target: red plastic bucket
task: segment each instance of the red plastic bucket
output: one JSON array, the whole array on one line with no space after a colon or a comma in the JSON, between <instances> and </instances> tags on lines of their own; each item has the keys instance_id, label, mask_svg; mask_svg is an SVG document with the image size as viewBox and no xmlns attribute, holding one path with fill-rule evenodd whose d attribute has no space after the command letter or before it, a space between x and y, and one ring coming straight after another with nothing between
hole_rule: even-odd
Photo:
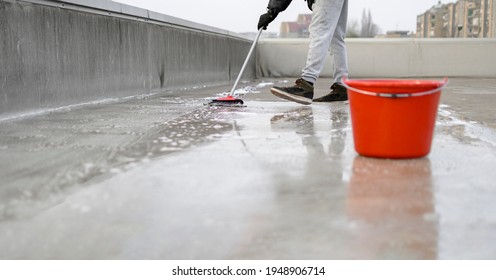
<instances>
[{"instance_id":1,"label":"red plastic bucket","mask_svg":"<svg viewBox=\"0 0 496 280\"><path fill-rule=\"evenodd\" d=\"M430 152L441 91L447 83L447 78L443 81L421 80L350 80L345 78L341 81L348 90L355 150L362 156L384 158L413 158L424 157Z\"/></svg>"}]
</instances>

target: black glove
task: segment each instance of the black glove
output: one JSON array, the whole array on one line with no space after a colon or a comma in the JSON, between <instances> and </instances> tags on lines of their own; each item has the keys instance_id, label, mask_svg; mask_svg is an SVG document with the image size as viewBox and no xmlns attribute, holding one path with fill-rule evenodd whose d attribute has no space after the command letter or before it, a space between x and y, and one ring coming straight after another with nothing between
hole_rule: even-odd
<instances>
[{"instance_id":1,"label":"black glove","mask_svg":"<svg viewBox=\"0 0 496 280\"><path fill-rule=\"evenodd\" d=\"M315 0L304 0L307 1L308 8L312 11L314 11L312 9L313 3L314 5Z\"/></svg>"},{"instance_id":2,"label":"black glove","mask_svg":"<svg viewBox=\"0 0 496 280\"><path fill-rule=\"evenodd\" d=\"M274 21L278 14L278 13L271 10L270 10L266 13L261 15L257 26L257 30L261 30L259 29L262 28L265 30L266 30L269 24L273 21Z\"/></svg>"},{"instance_id":3,"label":"black glove","mask_svg":"<svg viewBox=\"0 0 496 280\"><path fill-rule=\"evenodd\" d=\"M265 30L270 23L276 18L279 13L287 9L287 7L291 4L292 0L269 0L269 1L267 9L268 12L260 16L259 22L257 27L258 29L262 28Z\"/></svg>"}]
</instances>

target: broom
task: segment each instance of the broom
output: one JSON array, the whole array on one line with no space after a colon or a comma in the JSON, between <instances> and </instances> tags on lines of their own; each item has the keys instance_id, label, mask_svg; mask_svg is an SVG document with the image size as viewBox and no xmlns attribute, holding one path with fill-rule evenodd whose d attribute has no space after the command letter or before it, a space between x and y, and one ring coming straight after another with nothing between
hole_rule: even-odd
<instances>
[{"instance_id":1,"label":"broom","mask_svg":"<svg viewBox=\"0 0 496 280\"><path fill-rule=\"evenodd\" d=\"M208 103L208 105L213 106L241 106L244 104L243 100L239 99L235 94L235 90L247 65L249 60L261 34L264 28L260 28L259 32L258 32L249 52L234 84L231 91L227 96L215 99Z\"/></svg>"}]
</instances>

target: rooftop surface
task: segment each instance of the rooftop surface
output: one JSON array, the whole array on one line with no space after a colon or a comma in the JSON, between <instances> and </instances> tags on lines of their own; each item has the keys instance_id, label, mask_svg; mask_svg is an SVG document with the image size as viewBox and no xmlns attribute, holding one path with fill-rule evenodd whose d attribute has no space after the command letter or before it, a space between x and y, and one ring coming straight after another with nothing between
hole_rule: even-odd
<instances>
[{"instance_id":1,"label":"rooftop surface","mask_svg":"<svg viewBox=\"0 0 496 280\"><path fill-rule=\"evenodd\" d=\"M206 98L228 90L230 86L191 89L77 107L65 107L48 113L0 122L0 259L496 259L496 112L496 80L452 78L442 95L431 153L425 158L409 160L390 160L361 157L354 150L349 105L344 102L306 106L284 101L271 95L268 90L272 84L291 84L294 79L259 80L243 84L245 108L217 108L205 106ZM327 93L329 85L322 78L317 85L316 96Z\"/></svg>"}]
</instances>

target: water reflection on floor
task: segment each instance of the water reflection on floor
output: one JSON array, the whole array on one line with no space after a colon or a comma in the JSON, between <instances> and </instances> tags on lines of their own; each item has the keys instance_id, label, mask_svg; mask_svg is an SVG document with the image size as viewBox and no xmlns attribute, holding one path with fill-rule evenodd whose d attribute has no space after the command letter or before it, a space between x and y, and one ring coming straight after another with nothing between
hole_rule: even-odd
<instances>
[{"instance_id":1,"label":"water reflection on floor","mask_svg":"<svg viewBox=\"0 0 496 280\"><path fill-rule=\"evenodd\" d=\"M460 119L449 106L441 106L431 154L427 158L408 160L389 160L360 157L354 150L348 103L301 105L278 101L262 92L245 98L248 106L243 108L213 108L200 105L201 99L168 97L148 100L132 100L127 103L72 112L62 112L31 120L2 123L0 147L2 184L0 191L0 258L15 259L468 259L496 259L496 190L494 168L496 161L496 138L493 130L482 124Z\"/></svg>"}]
</instances>

